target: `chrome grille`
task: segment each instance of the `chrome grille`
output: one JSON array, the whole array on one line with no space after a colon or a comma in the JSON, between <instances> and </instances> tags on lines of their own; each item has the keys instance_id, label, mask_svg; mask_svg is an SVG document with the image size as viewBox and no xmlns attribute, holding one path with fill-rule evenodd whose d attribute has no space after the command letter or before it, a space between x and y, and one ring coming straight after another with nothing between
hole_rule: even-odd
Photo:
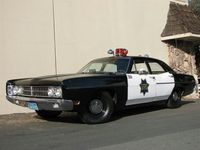
<instances>
[{"instance_id":1,"label":"chrome grille","mask_svg":"<svg viewBox=\"0 0 200 150\"><path fill-rule=\"evenodd\" d=\"M22 89L23 87L23 91L21 95L21 96L25 96L40 97L48 97L48 87L40 86L23 86Z\"/></svg>"}]
</instances>

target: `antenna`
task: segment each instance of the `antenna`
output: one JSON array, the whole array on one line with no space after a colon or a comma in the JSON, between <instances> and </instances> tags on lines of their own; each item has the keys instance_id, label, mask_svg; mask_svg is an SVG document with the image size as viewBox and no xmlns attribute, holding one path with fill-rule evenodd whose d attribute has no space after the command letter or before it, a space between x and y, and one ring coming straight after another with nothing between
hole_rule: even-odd
<instances>
[{"instance_id":1,"label":"antenna","mask_svg":"<svg viewBox=\"0 0 200 150\"><path fill-rule=\"evenodd\" d=\"M55 9L54 0L52 0L52 9L53 21L52 19L53 23L53 33L54 47L54 54L55 58L54 56L55 66L55 74L57 75L58 74L57 69L57 56L56 41L56 29L55 25L56 27L55 18Z\"/></svg>"}]
</instances>

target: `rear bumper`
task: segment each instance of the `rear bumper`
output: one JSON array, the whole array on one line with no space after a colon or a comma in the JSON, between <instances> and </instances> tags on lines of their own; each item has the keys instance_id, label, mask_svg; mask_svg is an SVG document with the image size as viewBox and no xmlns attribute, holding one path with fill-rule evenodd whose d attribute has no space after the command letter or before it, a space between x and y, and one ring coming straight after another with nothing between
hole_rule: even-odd
<instances>
[{"instance_id":1,"label":"rear bumper","mask_svg":"<svg viewBox=\"0 0 200 150\"><path fill-rule=\"evenodd\" d=\"M73 102L72 100L58 99L54 99L38 98L23 97L17 96L6 96L7 100L14 104L25 107L28 107L28 103L31 102L33 102L37 104L38 108L38 110L43 110L60 111L69 111L73 110Z\"/></svg>"}]
</instances>

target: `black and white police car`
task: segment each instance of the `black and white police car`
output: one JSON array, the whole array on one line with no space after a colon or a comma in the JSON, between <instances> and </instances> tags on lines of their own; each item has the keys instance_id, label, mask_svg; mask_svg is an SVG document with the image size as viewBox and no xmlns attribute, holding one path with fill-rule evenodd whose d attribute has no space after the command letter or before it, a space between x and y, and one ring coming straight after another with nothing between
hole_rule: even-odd
<instances>
[{"instance_id":1,"label":"black and white police car","mask_svg":"<svg viewBox=\"0 0 200 150\"><path fill-rule=\"evenodd\" d=\"M12 103L35 110L38 115L45 118L50 118L59 116L64 111L77 111L83 123L101 123L109 120L113 112L127 107L133 105L161 101L166 102L166 107L175 108L181 106L181 97L192 93L195 86L195 81L193 76L181 74L178 74L171 69L168 65L161 61L153 58L134 56L127 56L128 51L125 49L116 49L115 52L110 49L109 53L115 56L103 58L93 60L84 67L76 74L70 74L47 76L35 78L17 79L7 81L6 87L7 99Z\"/></svg>"}]
</instances>

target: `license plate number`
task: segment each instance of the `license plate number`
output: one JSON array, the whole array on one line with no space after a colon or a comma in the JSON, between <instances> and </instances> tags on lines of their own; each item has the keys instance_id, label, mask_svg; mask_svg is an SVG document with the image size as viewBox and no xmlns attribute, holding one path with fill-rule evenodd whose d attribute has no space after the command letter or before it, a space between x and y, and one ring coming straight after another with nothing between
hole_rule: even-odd
<instances>
[{"instance_id":1,"label":"license plate number","mask_svg":"<svg viewBox=\"0 0 200 150\"><path fill-rule=\"evenodd\" d=\"M28 108L35 110L39 110L37 104L38 103L32 102L28 102L27 104Z\"/></svg>"}]
</instances>

